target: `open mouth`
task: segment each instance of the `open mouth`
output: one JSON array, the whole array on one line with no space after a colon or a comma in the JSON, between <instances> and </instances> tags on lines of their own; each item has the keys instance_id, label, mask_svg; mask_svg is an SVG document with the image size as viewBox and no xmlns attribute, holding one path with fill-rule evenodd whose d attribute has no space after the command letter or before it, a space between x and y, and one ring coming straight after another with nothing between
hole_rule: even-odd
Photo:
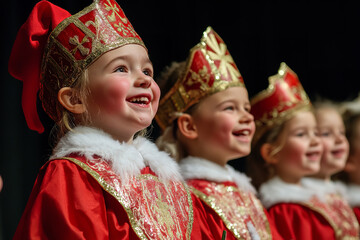
<instances>
[{"instance_id":1,"label":"open mouth","mask_svg":"<svg viewBox=\"0 0 360 240\"><path fill-rule=\"evenodd\" d=\"M151 97L148 95L136 95L138 96L134 96L127 99L125 100L127 101L134 104L142 106L147 106L151 101Z\"/></svg>"},{"instance_id":2,"label":"open mouth","mask_svg":"<svg viewBox=\"0 0 360 240\"><path fill-rule=\"evenodd\" d=\"M234 131L232 134L235 136L249 136L250 134L250 130L244 129L245 130Z\"/></svg>"},{"instance_id":3,"label":"open mouth","mask_svg":"<svg viewBox=\"0 0 360 240\"><path fill-rule=\"evenodd\" d=\"M319 160L321 156L320 152L314 151L316 152L312 152L306 153L306 155L309 159L314 160Z\"/></svg>"},{"instance_id":4,"label":"open mouth","mask_svg":"<svg viewBox=\"0 0 360 240\"><path fill-rule=\"evenodd\" d=\"M345 152L346 151L342 149L338 149L338 150L331 151L331 154L335 156L336 157L342 157Z\"/></svg>"}]
</instances>

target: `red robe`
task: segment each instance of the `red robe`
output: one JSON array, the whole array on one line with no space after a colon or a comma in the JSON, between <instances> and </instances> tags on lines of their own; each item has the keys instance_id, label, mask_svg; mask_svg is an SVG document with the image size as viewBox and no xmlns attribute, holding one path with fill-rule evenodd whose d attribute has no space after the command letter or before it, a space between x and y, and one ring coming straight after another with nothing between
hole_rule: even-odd
<instances>
[{"instance_id":1,"label":"red robe","mask_svg":"<svg viewBox=\"0 0 360 240\"><path fill-rule=\"evenodd\" d=\"M74 153L68 158L50 160L41 168L30 197L15 234L14 239L113 239L213 239L206 223L206 215L200 201L190 193L186 184L180 181L162 181L149 166L144 167L136 177L129 178L128 183L124 184L122 179L115 173L108 162L100 158L90 160Z\"/></svg>"},{"instance_id":2,"label":"red robe","mask_svg":"<svg viewBox=\"0 0 360 240\"><path fill-rule=\"evenodd\" d=\"M355 215L359 223L360 223L360 185L352 183L346 185L346 196L349 203L352 208Z\"/></svg>"},{"instance_id":3,"label":"red robe","mask_svg":"<svg viewBox=\"0 0 360 240\"><path fill-rule=\"evenodd\" d=\"M326 240L337 239L358 239L359 227L354 215L346 202L342 197L336 194L325 194L320 201L319 192L312 189L292 184L288 184L276 177L261 186L260 190L261 198L268 210L270 218L274 221L279 234L285 239L322 239Z\"/></svg>"},{"instance_id":4,"label":"red robe","mask_svg":"<svg viewBox=\"0 0 360 240\"><path fill-rule=\"evenodd\" d=\"M261 203L254 194L254 190L246 176L236 171L229 166L222 167L204 159L193 157L188 157L180 161L180 166L186 180L191 189L199 199L201 199L208 215L208 223L216 239L221 239L224 231L227 231L227 239L282 239L275 233L272 237L272 227L267 218L267 213ZM228 177L234 181L221 181ZM239 186L243 186L242 190Z\"/></svg>"},{"instance_id":5,"label":"red robe","mask_svg":"<svg viewBox=\"0 0 360 240\"><path fill-rule=\"evenodd\" d=\"M359 223L360 223L360 207L353 207L353 210L356 217Z\"/></svg>"}]
</instances>

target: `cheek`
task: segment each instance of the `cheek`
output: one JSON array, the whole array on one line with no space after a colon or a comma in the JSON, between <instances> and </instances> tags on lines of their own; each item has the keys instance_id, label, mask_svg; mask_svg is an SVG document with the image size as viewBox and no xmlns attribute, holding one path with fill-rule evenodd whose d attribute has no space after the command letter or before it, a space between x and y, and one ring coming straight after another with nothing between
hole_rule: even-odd
<instances>
[{"instance_id":1,"label":"cheek","mask_svg":"<svg viewBox=\"0 0 360 240\"><path fill-rule=\"evenodd\" d=\"M235 124L231 117L225 115L221 115L219 116L213 117L209 119L208 120L203 126L205 127L204 131L209 133L214 140L222 142L226 141L228 139L234 128L234 124Z\"/></svg>"},{"instance_id":2,"label":"cheek","mask_svg":"<svg viewBox=\"0 0 360 240\"><path fill-rule=\"evenodd\" d=\"M124 106L126 99L127 94L129 87L129 83L126 81L120 81L116 80L118 81L109 81L105 84L95 89L95 95L94 93L95 99L94 99L98 104L98 106L102 109L107 111L108 112L113 112Z\"/></svg>"},{"instance_id":3,"label":"cheek","mask_svg":"<svg viewBox=\"0 0 360 240\"><path fill-rule=\"evenodd\" d=\"M305 149L302 145L298 144L291 144L291 143L289 144L284 146L284 150L283 159L291 165L297 165L301 164L302 160L302 156L303 157L305 153Z\"/></svg>"},{"instance_id":4,"label":"cheek","mask_svg":"<svg viewBox=\"0 0 360 240\"><path fill-rule=\"evenodd\" d=\"M151 86L151 87L153 94L153 99L152 103L153 107L153 111L156 113L158 108L160 96L161 94L160 89L154 80Z\"/></svg>"}]
</instances>

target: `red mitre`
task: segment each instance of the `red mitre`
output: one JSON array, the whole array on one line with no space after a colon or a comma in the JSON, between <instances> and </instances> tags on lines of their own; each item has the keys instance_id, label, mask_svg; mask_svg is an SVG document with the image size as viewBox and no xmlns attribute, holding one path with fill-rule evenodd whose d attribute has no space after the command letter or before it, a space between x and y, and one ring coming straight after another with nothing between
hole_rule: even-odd
<instances>
[{"instance_id":1,"label":"red mitre","mask_svg":"<svg viewBox=\"0 0 360 240\"><path fill-rule=\"evenodd\" d=\"M171 124L174 119L175 113L182 113L205 97L233 86L241 86L245 87L243 79L228 50L226 45L219 35L209 26L204 33L200 43L191 49L189 56L186 62L186 69L169 92L161 99L156 119L159 125L163 129Z\"/></svg>"},{"instance_id":2,"label":"red mitre","mask_svg":"<svg viewBox=\"0 0 360 240\"><path fill-rule=\"evenodd\" d=\"M96 0L77 14L72 15L63 9L43 0L36 4L27 20L18 32L11 54L8 67L11 75L23 82L22 104L25 117L29 128L40 133L44 130L39 118L36 107L37 93L40 89L40 97L45 112L56 122L61 119L63 108L59 104L57 98L58 91L63 87L73 86L86 68L100 56L106 52L127 44L139 44L145 47L143 42L136 32L120 7L115 0Z\"/></svg>"},{"instance_id":3,"label":"red mitre","mask_svg":"<svg viewBox=\"0 0 360 240\"><path fill-rule=\"evenodd\" d=\"M269 77L269 85L267 89L262 91L251 99L251 113L254 117L256 125L256 131L253 142L255 142L272 126L281 124L292 116L294 112L298 111L299 109L308 108L312 105L299 80L297 75L283 62L281 64L277 74L273 76Z\"/></svg>"}]
</instances>

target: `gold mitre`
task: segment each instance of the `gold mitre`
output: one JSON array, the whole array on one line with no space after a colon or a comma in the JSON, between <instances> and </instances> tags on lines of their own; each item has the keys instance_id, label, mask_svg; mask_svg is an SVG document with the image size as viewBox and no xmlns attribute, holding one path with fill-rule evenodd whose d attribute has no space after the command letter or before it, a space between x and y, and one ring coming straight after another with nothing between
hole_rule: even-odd
<instances>
[{"instance_id":1,"label":"gold mitre","mask_svg":"<svg viewBox=\"0 0 360 240\"><path fill-rule=\"evenodd\" d=\"M310 109L311 105L309 98L299 80L297 74L293 71L283 62L282 62L277 74L269 77L269 87L259 93L251 99L251 113L254 117L256 127L256 131L253 142L255 142L269 129L273 126L282 124L286 120L290 118L294 113L301 109Z\"/></svg>"},{"instance_id":2,"label":"gold mitre","mask_svg":"<svg viewBox=\"0 0 360 240\"><path fill-rule=\"evenodd\" d=\"M226 45L219 35L209 26L203 34L200 42L190 50L189 56L186 62L186 66L184 71L174 85L160 101L159 108L156 118L157 124L163 129L171 124L178 114L185 111L202 99L217 92L225 90L230 87L237 86L245 87L243 79L228 50Z\"/></svg>"}]
</instances>

